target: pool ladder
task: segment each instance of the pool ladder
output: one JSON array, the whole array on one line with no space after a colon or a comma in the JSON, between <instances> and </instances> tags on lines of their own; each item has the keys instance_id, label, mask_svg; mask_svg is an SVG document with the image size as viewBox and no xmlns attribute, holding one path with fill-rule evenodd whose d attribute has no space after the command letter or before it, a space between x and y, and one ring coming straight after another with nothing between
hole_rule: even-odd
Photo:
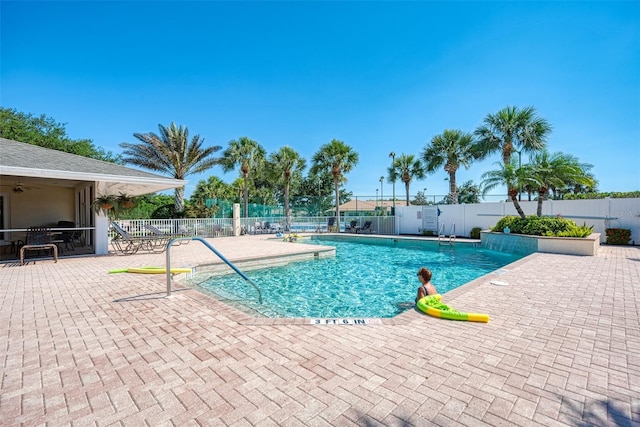
<instances>
[{"instance_id":1,"label":"pool ladder","mask_svg":"<svg viewBox=\"0 0 640 427\"><path fill-rule=\"evenodd\" d=\"M170 297L172 292L171 267L171 257L170 250L172 245L177 242L181 242L187 240L194 240L199 241L202 243L213 252L224 262L246 281L250 284L257 290L259 303L262 303L262 294L260 288L249 278L209 243L201 237L194 236L192 237L183 237L171 239L167 244L166 251L166 272L167 284L167 297Z\"/></svg>"},{"instance_id":2,"label":"pool ladder","mask_svg":"<svg viewBox=\"0 0 640 427\"><path fill-rule=\"evenodd\" d=\"M450 230L449 236L448 239L445 233L445 225L444 223L440 225L440 230L438 234L438 241L439 245L441 244L445 244L452 245L455 241L455 223L452 223Z\"/></svg>"}]
</instances>

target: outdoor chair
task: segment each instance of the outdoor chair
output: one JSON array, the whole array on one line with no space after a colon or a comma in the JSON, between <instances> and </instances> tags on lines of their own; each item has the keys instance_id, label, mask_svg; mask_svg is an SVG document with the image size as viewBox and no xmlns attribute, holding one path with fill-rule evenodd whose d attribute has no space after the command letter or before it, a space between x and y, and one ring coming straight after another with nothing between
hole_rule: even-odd
<instances>
[{"instance_id":1,"label":"outdoor chair","mask_svg":"<svg viewBox=\"0 0 640 427\"><path fill-rule=\"evenodd\" d=\"M357 233L360 227L358 225L358 221L353 219L347 227L345 227L345 232L350 232Z\"/></svg>"},{"instance_id":2,"label":"outdoor chair","mask_svg":"<svg viewBox=\"0 0 640 427\"><path fill-rule=\"evenodd\" d=\"M180 226L177 233L167 233L160 230L156 227L150 224L144 224L144 227L148 230L152 232L155 237L167 238L188 237L188 230L184 226Z\"/></svg>"},{"instance_id":3,"label":"outdoor chair","mask_svg":"<svg viewBox=\"0 0 640 427\"><path fill-rule=\"evenodd\" d=\"M327 221L327 225L322 227L318 227L317 231L321 233L325 231L328 232L332 232L335 225L336 218L334 217L329 217Z\"/></svg>"},{"instance_id":4,"label":"outdoor chair","mask_svg":"<svg viewBox=\"0 0 640 427\"><path fill-rule=\"evenodd\" d=\"M366 221L362 228L358 231L361 233L367 233L369 234L374 233L374 230L372 230L372 221Z\"/></svg>"},{"instance_id":5,"label":"outdoor chair","mask_svg":"<svg viewBox=\"0 0 640 427\"><path fill-rule=\"evenodd\" d=\"M53 252L54 263L58 261L58 248L56 244L52 242L51 233L51 228L47 227L30 227L27 231L25 244L20 249L20 265L24 265L24 256L26 251L51 249Z\"/></svg>"},{"instance_id":6,"label":"outdoor chair","mask_svg":"<svg viewBox=\"0 0 640 427\"><path fill-rule=\"evenodd\" d=\"M129 255L134 254L140 250L152 252L163 252L166 248L166 238L153 236L133 236L127 232L115 222L111 222L111 228L115 231L116 235L111 242L118 255ZM164 244L159 244L164 240Z\"/></svg>"},{"instance_id":7,"label":"outdoor chair","mask_svg":"<svg viewBox=\"0 0 640 427\"><path fill-rule=\"evenodd\" d=\"M184 237L186 233L167 233L160 230L156 227L150 224L144 224L145 228L153 233L153 236L148 236L150 241L149 240L149 245L159 247L156 249L160 250L160 245L164 248L169 241L174 238ZM177 243L182 245L183 240ZM155 237L155 241L152 239L150 237ZM183 242L188 243L188 240Z\"/></svg>"},{"instance_id":8,"label":"outdoor chair","mask_svg":"<svg viewBox=\"0 0 640 427\"><path fill-rule=\"evenodd\" d=\"M69 245L71 245L71 250L75 250L75 244L76 240L82 247L83 245L81 238L83 231L81 230L73 231L75 230L67 230L61 232L60 238L64 242L66 250L69 250ZM58 221L57 226L61 228L75 228L76 224L72 221Z\"/></svg>"},{"instance_id":9,"label":"outdoor chair","mask_svg":"<svg viewBox=\"0 0 640 427\"><path fill-rule=\"evenodd\" d=\"M262 224L260 221L256 221L254 224L254 228L253 232L255 232L252 234L261 234L263 230Z\"/></svg>"}]
</instances>

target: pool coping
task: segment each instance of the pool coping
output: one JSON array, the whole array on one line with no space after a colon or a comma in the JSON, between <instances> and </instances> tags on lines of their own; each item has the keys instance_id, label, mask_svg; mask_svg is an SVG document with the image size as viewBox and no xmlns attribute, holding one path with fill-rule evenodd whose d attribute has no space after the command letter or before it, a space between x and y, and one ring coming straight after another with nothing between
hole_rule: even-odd
<instances>
[{"instance_id":1,"label":"pool coping","mask_svg":"<svg viewBox=\"0 0 640 427\"><path fill-rule=\"evenodd\" d=\"M190 289L226 306L233 310L228 313L235 321L243 325L306 325L315 327L322 326L357 326L386 325L404 325L414 320L416 315L421 316L429 316L415 307L390 318L377 318L343 317L337 318L291 317L277 317L273 318L264 316L257 317L247 313L222 297L205 289L187 285L182 281L186 275L176 275L176 283L179 287L174 285L174 289L186 290ZM310 259L309 254L320 252L328 256L331 251L335 257L335 247L318 245L314 244L312 248L321 248L316 250L302 246L305 238L313 238L318 234L305 234L300 242L285 242L297 245L304 250L284 256L278 255L238 259L232 263L239 267L246 264L256 269L267 268L262 261L271 260L288 260L274 265L275 266ZM487 278L509 270L508 267L514 267L536 254L534 253L519 259L499 269L477 278L443 294L443 303L459 294L489 282ZM390 240L391 239L411 240L425 242L438 243L437 237L430 237L375 235L367 235L336 233L325 233L320 236L337 237L345 240L349 239L370 238ZM228 268L221 259L215 263L195 266L195 273L200 273L199 269L203 267L216 267L214 271L219 267ZM467 239L455 242L467 245L480 244L480 239ZM314 323L316 319L327 320L330 322L320 323ZM464 310L456 307L459 311L472 311L471 307ZM191 298L197 299L196 296L186 295ZM449 242L441 245L450 246ZM268 240L282 240L273 238ZM345 324L344 320L351 321ZM247 312L252 310L247 307Z\"/></svg>"}]
</instances>

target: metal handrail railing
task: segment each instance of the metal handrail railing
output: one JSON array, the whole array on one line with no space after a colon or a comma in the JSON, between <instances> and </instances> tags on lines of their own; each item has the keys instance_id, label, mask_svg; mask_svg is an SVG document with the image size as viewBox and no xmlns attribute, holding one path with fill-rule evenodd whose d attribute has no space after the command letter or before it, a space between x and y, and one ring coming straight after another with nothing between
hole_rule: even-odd
<instances>
[{"instance_id":1,"label":"metal handrail railing","mask_svg":"<svg viewBox=\"0 0 640 427\"><path fill-rule=\"evenodd\" d=\"M171 260L170 249L174 242L177 242L187 240L196 240L201 242L219 257L224 262L230 267L246 281L248 282L257 290L259 303L262 304L262 294L260 288L249 278L209 243L201 237L191 236L193 237L181 237L172 239L167 243L166 254L166 266L167 288L167 297L171 296L172 289L171 274Z\"/></svg>"}]
</instances>

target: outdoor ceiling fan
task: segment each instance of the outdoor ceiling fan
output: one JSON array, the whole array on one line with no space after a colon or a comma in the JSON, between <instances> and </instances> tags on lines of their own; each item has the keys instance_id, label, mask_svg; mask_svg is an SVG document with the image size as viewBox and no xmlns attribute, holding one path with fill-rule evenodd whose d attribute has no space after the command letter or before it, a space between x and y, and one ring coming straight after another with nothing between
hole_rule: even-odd
<instances>
[{"instance_id":1,"label":"outdoor ceiling fan","mask_svg":"<svg viewBox=\"0 0 640 427\"><path fill-rule=\"evenodd\" d=\"M15 193L21 193L25 191L26 190L39 189L39 187L29 186L24 184L20 182L16 182L15 184L3 184L2 187L11 187L11 190Z\"/></svg>"}]
</instances>

